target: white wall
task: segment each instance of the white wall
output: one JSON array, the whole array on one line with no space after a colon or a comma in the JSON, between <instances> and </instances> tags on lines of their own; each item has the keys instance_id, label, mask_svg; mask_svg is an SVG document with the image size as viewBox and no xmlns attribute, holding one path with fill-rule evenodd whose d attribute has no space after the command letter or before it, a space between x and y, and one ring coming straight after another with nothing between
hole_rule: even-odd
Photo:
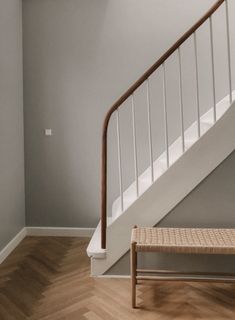
<instances>
[{"instance_id":1,"label":"white wall","mask_svg":"<svg viewBox=\"0 0 235 320\"><path fill-rule=\"evenodd\" d=\"M157 58L213 4L214 0L73 0L23 0L24 50L24 74L26 166L26 200L28 225L71 226L89 227L95 226L99 219L101 127L104 116L110 106ZM225 29L223 8L215 17L215 28L220 38L215 38L216 54L216 73L217 99L222 98L227 91ZM200 95L202 112L212 103L212 96L207 96L211 86L209 55L208 23L198 34L200 71ZM195 81L192 42L183 47L184 65L184 95L186 123L189 124L195 116ZM154 145L154 156L162 150L163 122L162 117L161 74L157 74L151 81L152 114L156 121L153 127ZM174 56L167 66L169 94L169 107L172 115L169 120L171 141L179 132L178 104L177 81L177 67ZM148 159L145 98L144 91L139 91L137 105L137 134L140 145L138 151L142 156L142 160L139 164L142 171L147 165ZM128 143L122 145L125 156L124 184L128 185L133 176L133 167L130 124L130 109L126 108L121 114L121 126L126 128L127 135L120 138ZM114 152L109 161L110 180L114 186L109 195L109 204L118 195L116 153ZM44 128L53 128L53 136L47 139L43 134ZM116 149L113 128L110 132L111 149Z\"/></svg>"},{"instance_id":2,"label":"white wall","mask_svg":"<svg viewBox=\"0 0 235 320\"><path fill-rule=\"evenodd\" d=\"M22 65L22 7L21 0L1 0L0 3L0 93L0 250L9 242L24 225L25 221L24 194L24 166L23 125L23 88Z\"/></svg>"}]
</instances>

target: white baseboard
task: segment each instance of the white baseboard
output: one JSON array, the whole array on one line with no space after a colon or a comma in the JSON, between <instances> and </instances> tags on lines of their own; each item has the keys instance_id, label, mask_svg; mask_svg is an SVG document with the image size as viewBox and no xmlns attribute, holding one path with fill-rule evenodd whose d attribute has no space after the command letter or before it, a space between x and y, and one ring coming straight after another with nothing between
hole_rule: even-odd
<instances>
[{"instance_id":1,"label":"white baseboard","mask_svg":"<svg viewBox=\"0 0 235 320\"><path fill-rule=\"evenodd\" d=\"M27 235L30 236L44 236L73 237L90 237L94 234L95 228L76 228L50 227L26 227L27 229Z\"/></svg>"},{"instance_id":2,"label":"white baseboard","mask_svg":"<svg viewBox=\"0 0 235 320\"><path fill-rule=\"evenodd\" d=\"M48 236L79 237L90 237L94 234L95 228L66 228L46 227L25 227L3 248L0 252L0 265L10 254L26 236Z\"/></svg>"},{"instance_id":3,"label":"white baseboard","mask_svg":"<svg viewBox=\"0 0 235 320\"><path fill-rule=\"evenodd\" d=\"M93 277L101 278L116 279L129 279L132 277L129 275L104 275L106 274L102 275L95 276Z\"/></svg>"},{"instance_id":4,"label":"white baseboard","mask_svg":"<svg viewBox=\"0 0 235 320\"><path fill-rule=\"evenodd\" d=\"M27 231L25 227L7 244L0 252L0 265L10 254L18 245L25 237L27 233Z\"/></svg>"}]
</instances>

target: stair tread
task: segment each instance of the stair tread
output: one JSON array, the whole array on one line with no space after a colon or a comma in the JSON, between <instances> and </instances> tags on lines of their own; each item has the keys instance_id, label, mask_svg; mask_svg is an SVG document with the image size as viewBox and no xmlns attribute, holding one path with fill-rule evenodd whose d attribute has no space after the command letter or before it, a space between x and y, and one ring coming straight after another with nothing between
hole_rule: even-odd
<instances>
[{"instance_id":1,"label":"stair tread","mask_svg":"<svg viewBox=\"0 0 235 320\"><path fill-rule=\"evenodd\" d=\"M101 222L99 222L93 235L91 239L87 248L87 253L89 257L93 257L97 259L101 258L99 259L105 258L106 254L106 250L101 248ZM112 221L112 218L108 217L107 221L107 225L110 225Z\"/></svg>"}]
</instances>

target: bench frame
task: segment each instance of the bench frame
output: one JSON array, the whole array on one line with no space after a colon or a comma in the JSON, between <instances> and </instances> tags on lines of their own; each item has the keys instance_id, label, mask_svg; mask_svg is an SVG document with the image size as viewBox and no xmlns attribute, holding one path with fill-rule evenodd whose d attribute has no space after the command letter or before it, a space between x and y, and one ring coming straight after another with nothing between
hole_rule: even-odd
<instances>
[{"instance_id":1,"label":"bench frame","mask_svg":"<svg viewBox=\"0 0 235 320\"><path fill-rule=\"evenodd\" d=\"M217 273L195 272L190 272L192 273L178 271L160 270L154 270L138 269L137 254L138 253L136 249L136 242L131 242L131 270L132 304L132 308L136 308L136 286L142 283L149 280L153 281L177 281L204 282L208 282L231 283L235 283L235 273L230 274L226 273Z\"/></svg>"}]
</instances>

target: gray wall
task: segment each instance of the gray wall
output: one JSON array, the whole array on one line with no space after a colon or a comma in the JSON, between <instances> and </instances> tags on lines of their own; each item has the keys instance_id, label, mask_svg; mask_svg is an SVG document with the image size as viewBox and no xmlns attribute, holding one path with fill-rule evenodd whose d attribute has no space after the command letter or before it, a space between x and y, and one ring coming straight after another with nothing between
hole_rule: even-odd
<instances>
[{"instance_id":1,"label":"gray wall","mask_svg":"<svg viewBox=\"0 0 235 320\"><path fill-rule=\"evenodd\" d=\"M197 187L180 203L157 225L161 227L214 227L235 228L235 152L233 152L226 160ZM187 271L203 271L234 272L235 264L235 256L202 255L162 254L145 254L140 256L139 263L142 268L154 268ZM106 273L111 274L119 274L128 275L130 267L129 258L129 253L127 253Z\"/></svg>"},{"instance_id":2,"label":"gray wall","mask_svg":"<svg viewBox=\"0 0 235 320\"><path fill-rule=\"evenodd\" d=\"M1 45L0 54L0 250L9 242L24 225L25 221L24 198L24 165L23 126L23 96L22 61L22 6L20 0L0 0L0 41Z\"/></svg>"},{"instance_id":3,"label":"gray wall","mask_svg":"<svg viewBox=\"0 0 235 320\"><path fill-rule=\"evenodd\" d=\"M99 218L100 145L102 121L106 112L112 103L186 30L210 7L214 0L144 0L140 1L132 0L23 0L24 57L25 138L26 150L26 220L28 225L91 227L95 227ZM225 26L223 22L224 9L214 17L215 26L221 39L215 39L216 52L217 100L227 93L225 33ZM189 125L195 117L195 84L192 41L183 48L184 62L184 79L185 87L184 98L186 109L186 124ZM199 33L199 59L203 64L200 68L201 90L200 95L202 111L211 106L213 96L208 96L208 91L211 87L208 38L208 24ZM153 129L155 157L161 152L163 147L159 141L162 140L163 128L160 73L151 79L152 103L152 111L154 119L159 119ZM179 134L178 106L175 102L178 97L176 81L177 73L175 56L167 66L170 96L169 103L171 117L169 121L171 141ZM146 123L145 92L140 90L137 105L137 118L141 121L137 130L140 145L138 152L142 154L142 160L139 164L141 172L148 164L147 136ZM130 125L124 118L130 119L130 107L121 112L121 125L127 129L125 140L127 144L122 146L125 156L124 183L126 187L133 178L133 163L130 145L131 138ZM109 206L118 194L115 134L112 126L109 135L111 143L110 148L113 152L109 159L109 174L113 187L109 193ZM53 128L53 137L44 137L44 128Z\"/></svg>"}]
</instances>

